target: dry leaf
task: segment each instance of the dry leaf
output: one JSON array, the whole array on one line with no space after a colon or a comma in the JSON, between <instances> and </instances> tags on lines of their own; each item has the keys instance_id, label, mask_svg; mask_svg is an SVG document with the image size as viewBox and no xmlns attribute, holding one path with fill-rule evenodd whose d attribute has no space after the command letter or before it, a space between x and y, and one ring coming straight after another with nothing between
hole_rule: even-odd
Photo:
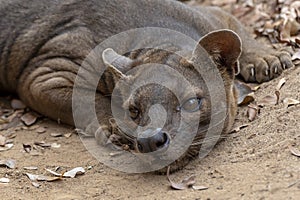
<instances>
[{"instance_id":1,"label":"dry leaf","mask_svg":"<svg viewBox=\"0 0 300 200\"><path fill-rule=\"evenodd\" d=\"M85 173L85 169L82 167L78 167L76 168L75 168L62 174L49 169L46 169L46 171L47 171L53 175L55 176L69 178L75 178L77 174L78 175L81 175Z\"/></svg>"},{"instance_id":2,"label":"dry leaf","mask_svg":"<svg viewBox=\"0 0 300 200\"><path fill-rule=\"evenodd\" d=\"M238 105L242 105L247 104L253 101L254 101L254 94L251 87L250 87L246 84L239 81L235 80L235 86L238 92Z\"/></svg>"},{"instance_id":3,"label":"dry leaf","mask_svg":"<svg viewBox=\"0 0 300 200\"><path fill-rule=\"evenodd\" d=\"M298 60L300 60L300 50L297 51L297 52L293 54L292 59L293 61Z\"/></svg>"},{"instance_id":4,"label":"dry leaf","mask_svg":"<svg viewBox=\"0 0 300 200\"><path fill-rule=\"evenodd\" d=\"M64 173L63 172L63 177L71 178L75 178L77 174L78 175L81 175L85 173L85 169L82 167L79 167L75 168L71 170Z\"/></svg>"},{"instance_id":5,"label":"dry leaf","mask_svg":"<svg viewBox=\"0 0 300 200\"><path fill-rule=\"evenodd\" d=\"M249 121L253 121L256 117L258 113L259 109L257 105L253 104L249 104L248 106L247 115L248 115L248 119Z\"/></svg>"},{"instance_id":6,"label":"dry leaf","mask_svg":"<svg viewBox=\"0 0 300 200\"><path fill-rule=\"evenodd\" d=\"M195 176L191 176L189 177L188 177L184 179L179 183L171 182L173 181L169 180L171 184L171 187L174 189L178 190L182 190L187 189L195 184Z\"/></svg>"},{"instance_id":7,"label":"dry leaf","mask_svg":"<svg viewBox=\"0 0 300 200\"><path fill-rule=\"evenodd\" d=\"M45 133L46 132L46 128L44 127L40 127L36 129L36 132L42 134L40 133Z\"/></svg>"},{"instance_id":8,"label":"dry leaf","mask_svg":"<svg viewBox=\"0 0 300 200\"><path fill-rule=\"evenodd\" d=\"M14 114L16 112L12 109L2 109L2 112L6 118Z\"/></svg>"},{"instance_id":9,"label":"dry leaf","mask_svg":"<svg viewBox=\"0 0 300 200\"><path fill-rule=\"evenodd\" d=\"M36 175L28 173L25 173L28 178L32 181L44 181L51 182L61 180L61 177L53 177L41 175Z\"/></svg>"},{"instance_id":10,"label":"dry leaf","mask_svg":"<svg viewBox=\"0 0 300 200\"><path fill-rule=\"evenodd\" d=\"M170 177L170 167L168 167L167 174L167 178L171 185L171 188L177 190L183 190L187 189L195 184L195 175L193 175L189 177L183 179L180 183L176 183L171 180Z\"/></svg>"},{"instance_id":11,"label":"dry leaf","mask_svg":"<svg viewBox=\"0 0 300 200\"><path fill-rule=\"evenodd\" d=\"M9 183L11 181L7 178L0 178L0 183Z\"/></svg>"},{"instance_id":12,"label":"dry leaf","mask_svg":"<svg viewBox=\"0 0 300 200\"><path fill-rule=\"evenodd\" d=\"M11 159L6 159L8 160L0 160L0 166L5 166L11 169L14 169L16 166L16 161Z\"/></svg>"},{"instance_id":13,"label":"dry leaf","mask_svg":"<svg viewBox=\"0 0 300 200\"><path fill-rule=\"evenodd\" d=\"M53 137L62 137L64 135L61 133L51 133L50 135Z\"/></svg>"},{"instance_id":14,"label":"dry leaf","mask_svg":"<svg viewBox=\"0 0 300 200\"><path fill-rule=\"evenodd\" d=\"M293 187L294 186L299 183L300 183L300 179L296 181L295 181L287 186L287 188Z\"/></svg>"},{"instance_id":15,"label":"dry leaf","mask_svg":"<svg viewBox=\"0 0 300 200\"><path fill-rule=\"evenodd\" d=\"M221 0L223 1L217 0L212 0L211 3L211 5L218 6L223 6L229 4L234 3L237 1L235 0Z\"/></svg>"},{"instance_id":16,"label":"dry leaf","mask_svg":"<svg viewBox=\"0 0 300 200\"><path fill-rule=\"evenodd\" d=\"M280 79L280 80L276 88L276 90L280 90L285 83L286 83L286 79L284 78Z\"/></svg>"},{"instance_id":17,"label":"dry leaf","mask_svg":"<svg viewBox=\"0 0 300 200\"><path fill-rule=\"evenodd\" d=\"M37 120L38 116L34 113L32 112L31 112L24 114L21 118L21 119L24 123L25 125L30 126L34 124Z\"/></svg>"},{"instance_id":18,"label":"dry leaf","mask_svg":"<svg viewBox=\"0 0 300 200\"><path fill-rule=\"evenodd\" d=\"M2 147L0 145L0 153L2 151L6 151L11 149L14 145L10 143L8 144L6 144L6 145Z\"/></svg>"},{"instance_id":19,"label":"dry leaf","mask_svg":"<svg viewBox=\"0 0 300 200\"><path fill-rule=\"evenodd\" d=\"M64 137L69 138L71 137L73 133L72 132L64 134Z\"/></svg>"},{"instance_id":20,"label":"dry leaf","mask_svg":"<svg viewBox=\"0 0 300 200\"><path fill-rule=\"evenodd\" d=\"M23 148L25 152L29 153L32 149L32 146L29 144L23 144Z\"/></svg>"},{"instance_id":21,"label":"dry leaf","mask_svg":"<svg viewBox=\"0 0 300 200\"><path fill-rule=\"evenodd\" d=\"M289 18L287 17L289 16L284 16L286 17L289 19L286 19L281 30L280 37L281 40L287 42L293 41L294 43L295 39L295 38L291 37L294 36L298 33L300 29L300 25L295 19L291 18Z\"/></svg>"},{"instance_id":22,"label":"dry leaf","mask_svg":"<svg viewBox=\"0 0 300 200\"><path fill-rule=\"evenodd\" d=\"M194 186L194 185L191 187L195 190L207 190L208 188L209 187L203 186Z\"/></svg>"},{"instance_id":23,"label":"dry leaf","mask_svg":"<svg viewBox=\"0 0 300 200\"><path fill-rule=\"evenodd\" d=\"M28 166L30 167L23 167L24 170L38 170L38 167L32 166Z\"/></svg>"},{"instance_id":24,"label":"dry leaf","mask_svg":"<svg viewBox=\"0 0 300 200\"><path fill-rule=\"evenodd\" d=\"M61 146L61 145L56 143L52 143L51 146L51 148L60 148Z\"/></svg>"},{"instance_id":25,"label":"dry leaf","mask_svg":"<svg viewBox=\"0 0 300 200\"><path fill-rule=\"evenodd\" d=\"M55 176L62 177L62 174L60 173L58 173L54 171L49 169L45 169L46 171Z\"/></svg>"},{"instance_id":26,"label":"dry leaf","mask_svg":"<svg viewBox=\"0 0 300 200\"><path fill-rule=\"evenodd\" d=\"M45 148L50 148L51 146L51 144L49 143L47 143L43 141L39 142L34 142L35 145Z\"/></svg>"},{"instance_id":27,"label":"dry leaf","mask_svg":"<svg viewBox=\"0 0 300 200\"><path fill-rule=\"evenodd\" d=\"M300 101L293 99L289 98L285 98L283 101L284 107L287 108L290 106L294 106L295 105L300 104Z\"/></svg>"},{"instance_id":28,"label":"dry leaf","mask_svg":"<svg viewBox=\"0 0 300 200\"><path fill-rule=\"evenodd\" d=\"M232 131L230 132L232 133L236 133L240 131L240 130L249 126L249 124L245 124L238 126L234 127Z\"/></svg>"},{"instance_id":29,"label":"dry leaf","mask_svg":"<svg viewBox=\"0 0 300 200\"><path fill-rule=\"evenodd\" d=\"M39 188L41 185L39 183L35 182L31 182L31 183L34 187Z\"/></svg>"},{"instance_id":30,"label":"dry leaf","mask_svg":"<svg viewBox=\"0 0 300 200\"><path fill-rule=\"evenodd\" d=\"M265 96L262 100L258 102L258 105L262 106L267 105L277 105L279 101L280 97L280 93L281 92L277 91L276 90L275 95L270 96L272 95Z\"/></svg>"},{"instance_id":31,"label":"dry leaf","mask_svg":"<svg viewBox=\"0 0 300 200\"><path fill-rule=\"evenodd\" d=\"M28 153L32 156L39 156L43 155L41 151L40 153L40 150L34 149Z\"/></svg>"},{"instance_id":32,"label":"dry leaf","mask_svg":"<svg viewBox=\"0 0 300 200\"><path fill-rule=\"evenodd\" d=\"M58 166L56 167L55 167L54 171L56 171L60 170L60 168L62 167Z\"/></svg>"},{"instance_id":33,"label":"dry leaf","mask_svg":"<svg viewBox=\"0 0 300 200\"><path fill-rule=\"evenodd\" d=\"M9 140L13 139L17 136L15 132L14 131L12 132L7 133L9 134L5 134L5 137ZM8 143L7 141L6 143Z\"/></svg>"},{"instance_id":34,"label":"dry leaf","mask_svg":"<svg viewBox=\"0 0 300 200\"><path fill-rule=\"evenodd\" d=\"M295 156L300 157L300 150L294 147L290 146L289 148L291 153Z\"/></svg>"},{"instance_id":35,"label":"dry leaf","mask_svg":"<svg viewBox=\"0 0 300 200\"><path fill-rule=\"evenodd\" d=\"M35 130L39 128L41 126L37 125L33 125L29 127L24 127L25 130Z\"/></svg>"},{"instance_id":36,"label":"dry leaf","mask_svg":"<svg viewBox=\"0 0 300 200\"><path fill-rule=\"evenodd\" d=\"M5 124L9 122L7 119L0 118L0 125L1 125Z\"/></svg>"},{"instance_id":37,"label":"dry leaf","mask_svg":"<svg viewBox=\"0 0 300 200\"><path fill-rule=\"evenodd\" d=\"M6 142L6 137L5 137L1 135L0 136L0 146L3 146L1 147L5 146Z\"/></svg>"},{"instance_id":38,"label":"dry leaf","mask_svg":"<svg viewBox=\"0 0 300 200\"><path fill-rule=\"evenodd\" d=\"M74 128L74 132L79 135L82 136L86 137L90 137L92 136L84 131L84 130L76 128L75 130Z\"/></svg>"},{"instance_id":39,"label":"dry leaf","mask_svg":"<svg viewBox=\"0 0 300 200\"><path fill-rule=\"evenodd\" d=\"M252 88L250 89L254 92L259 90L261 86L259 85L257 86L250 87Z\"/></svg>"},{"instance_id":40,"label":"dry leaf","mask_svg":"<svg viewBox=\"0 0 300 200\"><path fill-rule=\"evenodd\" d=\"M9 123L5 125L2 129L3 130L7 130L14 127L19 127L17 126L23 125L23 124L18 116L14 116L10 121L9 119Z\"/></svg>"},{"instance_id":41,"label":"dry leaf","mask_svg":"<svg viewBox=\"0 0 300 200\"><path fill-rule=\"evenodd\" d=\"M16 110L25 109L26 107L26 105L21 101L17 99L13 99L11 102L11 107Z\"/></svg>"},{"instance_id":42,"label":"dry leaf","mask_svg":"<svg viewBox=\"0 0 300 200\"><path fill-rule=\"evenodd\" d=\"M7 139L6 142L6 144L11 144L15 141L12 139Z\"/></svg>"},{"instance_id":43,"label":"dry leaf","mask_svg":"<svg viewBox=\"0 0 300 200\"><path fill-rule=\"evenodd\" d=\"M242 102L238 103L238 105L244 105L254 101L255 100L254 95L254 93L251 93L246 96L244 98Z\"/></svg>"}]
</instances>

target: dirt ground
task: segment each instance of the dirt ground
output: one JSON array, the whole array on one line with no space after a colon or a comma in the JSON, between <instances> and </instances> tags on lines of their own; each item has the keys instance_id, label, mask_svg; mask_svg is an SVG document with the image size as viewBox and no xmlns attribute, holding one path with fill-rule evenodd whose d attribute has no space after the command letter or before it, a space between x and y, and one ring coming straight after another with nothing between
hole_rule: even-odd
<instances>
[{"instance_id":1,"label":"dirt ground","mask_svg":"<svg viewBox=\"0 0 300 200\"><path fill-rule=\"evenodd\" d=\"M0 183L0 199L55 199L59 200L80 199L102 199L106 200L127 199L188 199L300 199L300 157L292 154L291 148L297 154L296 149L300 150L300 105L293 105L286 108L283 102L285 98L300 100L300 66L285 71L281 77L261 85L259 90L255 92L256 99L261 100L267 95L273 95L281 78L285 78L286 82L280 90L280 99L278 105L268 105L263 107L254 121L249 122L245 114L247 106L241 107L236 122L236 126L246 124L250 125L237 132L228 135L226 139L216 146L212 152L204 159L194 161L182 170L171 175L172 180L179 181L190 175L196 175L196 185L207 186L207 190L195 190L191 188L184 190L172 190L166 176L151 174L127 174L110 169L97 161L84 147L77 134L73 134L69 137L68 133L73 133L74 129L42 117L35 125L30 127L22 126L0 131L0 135L7 136L13 134L13 147L9 150L0 152L0 160L11 159L16 160L16 167L12 169L5 167L0 167L0 178L5 177L9 179L10 183ZM74 178L64 178L58 181L49 182L43 181L37 183L40 185L33 185L25 173L50 175L45 169L54 169L59 166L62 172L77 167L83 167L86 171L84 175L79 175ZM37 148L33 143L43 141L50 144L57 143L54 147ZM5 107L5 102L9 102L12 97L4 97L0 102L0 106ZM24 150L24 143L28 151L29 145L38 149L29 153ZM61 133L63 137L53 137L55 133ZM37 166L37 169L28 169L23 167Z\"/></svg>"}]
</instances>

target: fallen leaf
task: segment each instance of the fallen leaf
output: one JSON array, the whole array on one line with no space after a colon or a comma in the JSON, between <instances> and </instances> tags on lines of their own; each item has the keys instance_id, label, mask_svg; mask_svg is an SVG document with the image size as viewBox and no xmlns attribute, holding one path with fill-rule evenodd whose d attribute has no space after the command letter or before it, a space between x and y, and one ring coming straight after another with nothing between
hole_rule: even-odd
<instances>
[{"instance_id":1,"label":"fallen leaf","mask_svg":"<svg viewBox=\"0 0 300 200\"><path fill-rule=\"evenodd\" d=\"M71 137L73 133L72 132L64 134L64 137L69 138Z\"/></svg>"},{"instance_id":2,"label":"fallen leaf","mask_svg":"<svg viewBox=\"0 0 300 200\"><path fill-rule=\"evenodd\" d=\"M0 118L0 125L1 125L5 124L9 122L7 119Z\"/></svg>"},{"instance_id":3,"label":"fallen leaf","mask_svg":"<svg viewBox=\"0 0 300 200\"><path fill-rule=\"evenodd\" d=\"M297 51L297 52L293 54L292 59L293 61L298 60L300 59L300 50Z\"/></svg>"},{"instance_id":4,"label":"fallen leaf","mask_svg":"<svg viewBox=\"0 0 300 200\"><path fill-rule=\"evenodd\" d=\"M6 159L8 160L0 160L0 166L4 166L10 168L10 169L14 169L16 166L16 161L11 159Z\"/></svg>"},{"instance_id":5,"label":"fallen leaf","mask_svg":"<svg viewBox=\"0 0 300 200\"><path fill-rule=\"evenodd\" d=\"M252 88L250 89L254 92L259 90L261 86L259 85L257 86L250 87Z\"/></svg>"},{"instance_id":6,"label":"fallen leaf","mask_svg":"<svg viewBox=\"0 0 300 200\"><path fill-rule=\"evenodd\" d=\"M55 176L62 177L62 174L60 173L58 173L54 171L49 169L45 169L46 171Z\"/></svg>"},{"instance_id":7,"label":"fallen leaf","mask_svg":"<svg viewBox=\"0 0 300 200\"><path fill-rule=\"evenodd\" d=\"M4 145L6 146L0 147L0 153L2 151L6 151L11 149L14 145L10 143L8 144Z\"/></svg>"},{"instance_id":8,"label":"fallen leaf","mask_svg":"<svg viewBox=\"0 0 300 200\"><path fill-rule=\"evenodd\" d=\"M63 177L74 178L77 176L75 175L81 175L85 173L85 169L82 167L78 167L76 168L75 168L71 170L64 173L63 172Z\"/></svg>"},{"instance_id":9,"label":"fallen leaf","mask_svg":"<svg viewBox=\"0 0 300 200\"><path fill-rule=\"evenodd\" d=\"M7 178L0 178L0 183L9 183L11 181Z\"/></svg>"},{"instance_id":10,"label":"fallen leaf","mask_svg":"<svg viewBox=\"0 0 300 200\"><path fill-rule=\"evenodd\" d=\"M43 141L39 142L34 142L35 145L45 148L50 148L51 146L51 144L49 143L47 143Z\"/></svg>"},{"instance_id":11,"label":"fallen leaf","mask_svg":"<svg viewBox=\"0 0 300 200\"><path fill-rule=\"evenodd\" d=\"M254 93L251 93L246 96L244 98L242 102L238 103L238 105L244 105L254 101L255 100L254 95Z\"/></svg>"},{"instance_id":12,"label":"fallen leaf","mask_svg":"<svg viewBox=\"0 0 300 200\"><path fill-rule=\"evenodd\" d=\"M13 131L11 132L10 132L7 134L5 134L5 137L10 140L11 139L13 139L17 136L15 132ZM7 141L7 143L8 143L8 142Z\"/></svg>"},{"instance_id":13,"label":"fallen leaf","mask_svg":"<svg viewBox=\"0 0 300 200\"><path fill-rule=\"evenodd\" d=\"M24 129L29 130L36 130L41 127L38 125L33 125L29 127L24 127Z\"/></svg>"},{"instance_id":14,"label":"fallen leaf","mask_svg":"<svg viewBox=\"0 0 300 200\"><path fill-rule=\"evenodd\" d=\"M36 129L36 132L42 134L40 133L45 133L46 132L46 128L44 127L40 127Z\"/></svg>"},{"instance_id":15,"label":"fallen leaf","mask_svg":"<svg viewBox=\"0 0 300 200\"><path fill-rule=\"evenodd\" d=\"M6 144L10 144L14 142L14 140L12 139L7 139L6 142Z\"/></svg>"},{"instance_id":16,"label":"fallen leaf","mask_svg":"<svg viewBox=\"0 0 300 200\"><path fill-rule=\"evenodd\" d=\"M11 128L17 127L21 125L23 125L23 124L20 119L19 117L15 116L13 116L15 117L8 121L10 122L8 123L1 129L3 130L7 130Z\"/></svg>"},{"instance_id":17,"label":"fallen leaf","mask_svg":"<svg viewBox=\"0 0 300 200\"><path fill-rule=\"evenodd\" d=\"M300 25L296 20L292 18L287 18L283 24L280 35L280 39L283 41L289 42L294 40L295 39L291 36L295 36L298 33L300 29Z\"/></svg>"},{"instance_id":18,"label":"fallen leaf","mask_svg":"<svg viewBox=\"0 0 300 200\"><path fill-rule=\"evenodd\" d=\"M50 135L53 137L62 137L64 135L61 133L51 133Z\"/></svg>"},{"instance_id":19,"label":"fallen leaf","mask_svg":"<svg viewBox=\"0 0 300 200\"><path fill-rule=\"evenodd\" d=\"M31 183L34 187L39 188L41 185L39 183L35 182L31 182Z\"/></svg>"},{"instance_id":20,"label":"fallen leaf","mask_svg":"<svg viewBox=\"0 0 300 200\"><path fill-rule=\"evenodd\" d=\"M46 169L46 171L47 171L53 175L55 176L69 178L75 178L77 174L78 175L81 175L85 173L85 169L81 167L77 167L71 170L61 174L49 169Z\"/></svg>"},{"instance_id":21,"label":"fallen leaf","mask_svg":"<svg viewBox=\"0 0 300 200\"><path fill-rule=\"evenodd\" d=\"M240 130L249 126L249 124L245 124L238 126L234 127L232 131L230 132L232 133L236 133L240 131Z\"/></svg>"},{"instance_id":22,"label":"fallen leaf","mask_svg":"<svg viewBox=\"0 0 300 200\"><path fill-rule=\"evenodd\" d=\"M38 167L34 166L31 166L27 167L23 167L24 170L38 170Z\"/></svg>"},{"instance_id":23,"label":"fallen leaf","mask_svg":"<svg viewBox=\"0 0 300 200\"><path fill-rule=\"evenodd\" d=\"M26 107L26 105L21 101L17 99L13 99L11 102L11 107L16 110L25 109Z\"/></svg>"},{"instance_id":24,"label":"fallen leaf","mask_svg":"<svg viewBox=\"0 0 300 200\"><path fill-rule=\"evenodd\" d=\"M58 166L56 167L55 167L54 171L56 171L60 170L60 168L62 167Z\"/></svg>"},{"instance_id":25,"label":"fallen leaf","mask_svg":"<svg viewBox=\"0 0 300 200\"><path fill-rule=\"evenodd\" d=\"M56 143L52 143L51 146L51 148L60 148L61 146L61 145Z\"/></svg>"},{"instance_id":26,"label":"fallen leaf","mask_svg":"<svg viewBox=\"0 0 300 200\"><path fill-rule=\"evenodd\" d=\"M259 109L257 105L253 104L249 104L248 106L247 115L248 115L248 119L249 121L253 121L256 117L258 113Z\"/></svg>"},{"instance_id":27,"label":"fallen leaf","mask_svg":"<svg viewBox=\"0 0 300 200\"><path fill-rule=\"evenodd\" d=\"M32 156L39 156L43 155L42 151L41 153L40 150L34 149L32 150L28 153Z\"/></svg>"},{"instance_id":28,"label":"fallen leaf","mask_svg":"<svg viewBox=\"0 0 300 200\"><path fill-rule=\"evenodd\" d=\"M12 109L3 109L2 112L6 118L7 118L15 113L16 112Z\"/></svg>"},{"instance_id":29,"label":"fallen leaf","mask_svg":"<svg viewBox=\"0 0 300 200\"><path fill-rule=\"evenodd\" d=\"M235 0L225 0L219 1L221 0L212 0L211 3L212 5L217 6L223 6L227 4L234 3L237 1Z\"/></svg>"},{"instance_id":30,"label":"fallen leaf","mask_svg":"<svg viewBox=\"0 0 300 200\"><path fill-rule=\"evenodd\" d=\"M23 144L23 148L25 152L29 153L32 149L32 146L29 144Z\"/></svg>"},{"instance_id":31,"label":"fallen leaf","mask_svg":"<svg viewBox=\"0 0 300 200\"><path fill-rule=\"evenodd\" d=\"M83 130L81 129L76 128L74 131L76 134L89 137L91 136Z\"/></svg>"},{"instance_id":32,"label":"fallen leaf","mask_svg":"<svg viewBox=\"0 0 300 200\"><path fill-rule=\"evenodd\" d=\"M1 147L5 146L6 142L6 137L5 137L1 135L0 136L0 146L3 146Z\"/></svg>"},{"instance_id":33,"label":"fallen leaf","mask_svg":"<svg viewBox=\"0 0 300 200\"><path fill-rule=\"evenodd\" d=\"M284 107L287 108L290 106L294 106L295 105L300 104L300 101L290 98L285 98L283 101Z\"/></svg>"},{"instance_id":34,"label":"fallen leaf","mask_svg":"<svg viewBox=\"0 0 300 200\"><path fill-rule=\"evenodd\" d=\"M38 116L34 113L32 112L30 112L25 114L21 117L21 121L23 121L26 126L30 126L34 124L37 120Z\"/></svg>"},{"instance_id":35,"label":"fallen leaf","mask_svg":"<svg viewBox=\"0 0 300 200\"><path fill-rule=\"evenodd\" d=\"M280 93L279 91L275 91L275 95L270 95L266 96L258 102L258 105L262 106L267 105L277 105L279 101L280 97Z\"/></svg>"},{"instance_id":36,"label":"fallen leaf","mask_svg":"<svg viewBox=\"0 0 300 200\"><path fill-rule=\"evenodd\" d=\"M280 90L285 83L286 83L286 79L284 78L280 79L280 80L276 88L276 90Z\"/></svg>"},{"instance_id":37,"label":"fallen leaf","mask_svg":"<svg viewBox=\"0 0 300 200\"><path fill-rule=\"evenodd\" d=\"M203 186L194 186L194 185L191 187L195 190L207 190L208 188L209 187Z\"/></svg>"},{"instance_id":38,"label":"fallen leaf","mask_svg":"<svg viewBox=\"0 0 300 200\"><path fill-rule=\"evenodd\" d=\"M51 182L55 181L62 180L61 177L54 177L42 175L36 175L28 173L25 173L26 176L32 181L44 181Z\"/></svg>"},{"instance_id":39,"label":"fallen leaf","mask_svg":"<svg viewBox=\"0 0 300 200\"><path fill-rule=\"evenodd\" d=\"M254 101L254 94L251 87L250 87L246 84L236 80L235 81L234 83L236 88L238 92L238 105L242 105L250 103L250 102Z\"/></svg>"},{"instance_id":40,"label":"fallen leaf","mask_svg":"<svg viewBox=\"0 0 300 200\"><path fill-rule=\"evenodd\" d=\"M195 184L195 175L193 175L189 177L183 179L180 183L176 183L171 180L170 177L170 167L168 167L167 172L167 178L171 185L171 188L177 190L183 190L187 189Z\"/></svg>"},{"instance_id":41,"label":"fallen leaf","mask_svg":"<svg viewBox=\"0 0 300 200\"><path fill-rule=\"evenodd\" d=\"M290 146L289 148L291 153L295 156L300 157L300 150L294 147Z\"/></svg>"}]
</instances>

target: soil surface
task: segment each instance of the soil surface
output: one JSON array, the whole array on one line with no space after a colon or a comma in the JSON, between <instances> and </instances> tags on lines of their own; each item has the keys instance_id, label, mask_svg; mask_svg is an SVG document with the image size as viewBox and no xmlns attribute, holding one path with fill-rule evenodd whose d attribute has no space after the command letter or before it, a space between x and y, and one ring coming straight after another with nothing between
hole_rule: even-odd
<instances>
[{"instance_id":1,"label":"soil surface","mask_svg":"<svg viewBox=\"0 0 300 200\"><path fill-rule=\"evenodd\" d=\"M57 199L61 200L78 199L102 199L106 200L127 199L188 199L300 199L300 157L296 155L300 148L300 105L292 105L287 108L283 102L285 98L300 100L300 66L285 71L281 77L266 83L261 84L259 89L255 93L255 97L258 102L268 95L274 95L277 86L281 78L285 78L286 82L280 90L280 98L277 105L267 105L261 108L254 121L250 122L246 114L248 106L240 107L235 126L248 124L248 126L228 135L226 139L217 145L209 155L203 159L194 160L182 170L170 175L171 179L178 182L191 175L196 175L196 185L205 186L207 190L195 190L191 188L179 191L171 189L166 176L151 174L128 174L116 171L98 162L84 147L78 135L74 131L72 127L65 126L46 118L41 118L33 125L28 127L16 122L12 128L0 131L0 135L10 138L14 146L6 151L0 151L0 160L11 159L16 160L16 167L12 169L0 165L0 178L8 178L10 183L0 183L0 199ZM82 167L86 170L85 174L50 182L44 181L32 182L25 173L44 175L50 175L45 169L57 169L62 172L70 170L76 167ZM0 103L2 112L13 97L2 97ZM236 1L224 1L226 8L232 8ZM36 142L45 141L44 147ZM53 137L56 133L60 133L62 137ZM36 169L29 169L23 167L36 167ZM193 4L201 2L193 0ZM245 2L239 2L240 6ZM49 148L47 144L53 144Z\"/></svg>"}]
</instances>

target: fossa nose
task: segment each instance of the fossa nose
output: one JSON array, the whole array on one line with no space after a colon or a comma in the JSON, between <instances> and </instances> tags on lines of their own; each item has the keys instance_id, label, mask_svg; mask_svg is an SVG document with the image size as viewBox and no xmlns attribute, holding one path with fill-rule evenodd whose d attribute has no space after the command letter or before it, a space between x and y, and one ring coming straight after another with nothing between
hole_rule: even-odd
<instances>
[{"instance_id":1,"label":"fossa nose","mask_svg":"<svg viewBox=\"0 0 300 200\"><path fill-rule=\"evenodd\" d=\"M158 129L148 129L143 132L140 134L139 135L137 139L137 150L141 153L147 153L154 152L161 149L169 147L170 139L167 133L163 132L161 128L156 128Z\"/></svg>"}]
</instances>

